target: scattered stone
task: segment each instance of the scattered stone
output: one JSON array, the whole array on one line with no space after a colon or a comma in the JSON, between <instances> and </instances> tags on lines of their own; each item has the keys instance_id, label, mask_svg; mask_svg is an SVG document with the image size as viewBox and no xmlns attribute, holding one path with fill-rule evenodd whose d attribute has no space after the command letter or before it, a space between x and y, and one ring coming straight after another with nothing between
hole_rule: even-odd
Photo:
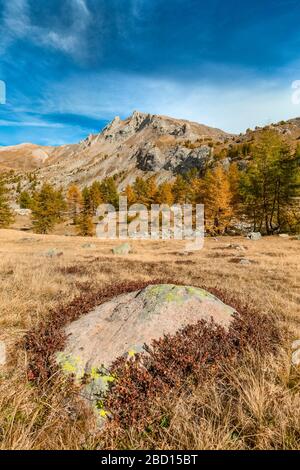
<instances>
[{"instance_id":1,"label":"scattered stone","mask_svg":"<svg viewBox=\"0 0 300 470\"><path fill-rule=\"evenodd\" d=\"M299 366L300 364L300 348L296 350L292 355L292 365L297 366Z\"/></svg>"},{"instance_id":2,"label":"scattered stone","mask_svg":"<svg viewBox=\"0 0 300 470\"><path fill-rule=\"evenodd\" d=\"M280 239L281 238L288 239L291 237L287 234L279 234Z\"/></svg>"},{"instance_id":3,"label":"scattered stone","mask_svg":"<svg viewBox=\"0 0 300 470\"><path fill-rule=\"evenodd\" d=\"M15 213L20 216L30 216L32 212L30 209L23 209L19 208L21 209L15 209Z\"/></svg>"},{"instance_id":4,"label":"scattered stone","mask_svg":"<svg viewBox=\"0 0 300 470\"><path fill-rule=\"evenodd\" d=\"M230 244L225 247L229 249L234 249L238 251L245 251L249 248L244 247L246 246L235 244Z\"/></svg>"},{"instance_id":5,"label":"scattered stone","mask_svg":"<svg viewBox=\"0 0 300 470\"><path fill-rule=\"evenodd\" d=\"M248 259L241 259L239 262L240 265L242 265L246 266L252 264L252 262Z\"/></svg>"},{"instance_id":6,"label":"scattered stone","mask_svg":"<svg viewBox=\"0 0 300 470\"><path fill-rule=\"evenodd\" d=\"M178 252L178 255L181 256L189 256L193 254L193 252L189 251L182 251Z\"/></svg>"},{"instance_id":7,"label":"scattered stone","mask_svg":"<svg viewBox=\"0 0 300 470\"><path fill-rule=\"evenodd\" d=\"M23 242L36 242L40 241L40 240L33 237L23 237L25 238L21 238L20 241Z\"/></svg>"},{"instance_id":8,"label":"scattered stone","mask_svg":"<svg viewBox=\"0 0 300 470\"><path fill-rule=\"evenodd\" d=\"M6 346L4 342L2 341L0 341L0 366L4 366L6 363Z\"/></svg>"},{"instance_id":9,"label":"scattered stone","mask_svg":"<svg viewBox=\"0 0 300 470\"><path fill-rule=\"evenodd\" d=\"M112 251L114 255L127 255L131 253L132 253L132 248L130 244L129 243L125 243L117 247L114 247L112 250Z\"/></svg>"},{"instance_id":10,"label":"scattered stone","mask_svg":"<svg viewBox=\"0 0 300 470\"><path fill-rule=\"evenodd\" d=\"M45 254L45 256L50 258L59 257L63 256L63 252L58 250L55 248L53 249L48 250Z\"/></svg>"},{"instance_id":11,"label":"scattered stone","mask_svg":"<svg viewBox=\"0 0 300 470\"><path fill-rule=\"evenodd\" d=\"M251 240L256 241L261 239L262 237L261 233L259 232L250 232L247 236L248 239Z\"/></svg>"},{"instance_id":12,"label":"scattered stone","mask_svg":"<svg viewBox=\"0 0 300 470\"><path fill-rule=\"evenodd\" d=\"M96 249L96 245L91 243L85 243L87 244L83 244L82 247L82 248L87 249Z\"/></svg>"},{"instance_id":13,"label":"scattered stone","mask_svg":"<svg viewBox=\"0 0 300 470\"><path fill-rule=\"evenodd\" d=\"M292 349L293 351L299 349L300 349L300 340L297 340L293 342L292 345Z\"/></svg>"}]
</instances>

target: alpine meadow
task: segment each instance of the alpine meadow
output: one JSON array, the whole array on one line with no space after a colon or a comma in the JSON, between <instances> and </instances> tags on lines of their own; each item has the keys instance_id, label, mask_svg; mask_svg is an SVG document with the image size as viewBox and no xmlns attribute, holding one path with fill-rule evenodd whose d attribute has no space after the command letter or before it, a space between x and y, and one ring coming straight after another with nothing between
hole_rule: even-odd
<instances>
[{"instance_id":1,"label":"alpine meadow","mask_svg":"<svg viewBox=\"0 0 300 470\"><path fill-rule=\"evenodd\" d=\"M148 464L196 465L228 454L204 454L200 451L228 451L234 461L235 451L300 451L300 131L299 2L272 0L235 2L179 0L73 0L45 2L41 0L0 0L0 450L82 451L83 460L95 457L104 465L121 465L133 468L142 462Z\"/></svg>"}]
</instances>

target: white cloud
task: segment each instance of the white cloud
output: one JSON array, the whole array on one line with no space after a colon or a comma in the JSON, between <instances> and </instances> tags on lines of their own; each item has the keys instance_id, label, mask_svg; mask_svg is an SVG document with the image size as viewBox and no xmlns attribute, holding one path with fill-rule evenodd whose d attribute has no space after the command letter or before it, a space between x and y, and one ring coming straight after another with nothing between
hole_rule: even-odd
<instances>
[{"instance_id":1,"label":"white cloud","mask_svg":"<svg viewBox=\"0 0 300 470\"><path fill-rule=\"evenodd\" d=\"M46 121L40 120L32 120L30 121L24 120L23 121L21 117L19 121L9 121L11 120L0 119L0 126L5 127L32 127L51 128L60 129L66 127L62 124L58 123L50 123Z\"/></svg>"},{"instance_id":2,"label":"white cloud","mask_svg":"<svg viewBox=\"0 0 300 470\"><path fill-rule=\"evenodd\" d=\"M91 15L85 0L67 0L69 7L72 24L68 29L61 29L41 26L32 23L28 0L9 0L4 7L2 24L0 27L0 35L3 40L0 46L0 54L5 53L8 47L16 40L25 38L36 44L60 50L76 57L82 53L83 49L81 46L84 41L84 37L91 20Z\"/></svg>"},{"instance_id":3,"label":"white cloud","mask_svg":"<svg viewBox=\"0 0 300 470\"><path fill-rule=\"evenodd\" d=\"M163 114L195 121L236 133L243 131L247 128L294 117L300 114L300 106L293 106L291 84L288 80L284 83L261 81L257 80L238 84L208 84L200 81L196 83L182 83L171 80L145 77L135 75L113 74L96 74L92 76L90 74L85 77L71 79L49 88L41 107L40 112L67 113L89 116L100 120L113 118L117 114L124 117L130 114L134 109L155 114Z\"/></svg>"}]
</instances>

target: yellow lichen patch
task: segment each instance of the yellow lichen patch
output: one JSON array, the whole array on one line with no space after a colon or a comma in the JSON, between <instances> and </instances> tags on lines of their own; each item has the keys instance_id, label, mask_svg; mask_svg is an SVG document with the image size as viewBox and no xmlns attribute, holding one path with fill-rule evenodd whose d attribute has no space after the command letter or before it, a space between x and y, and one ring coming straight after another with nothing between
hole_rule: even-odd
<instances>
[{"instance_id":1,"label":"yellow lichen patch","mask_svg":"<svg viewBox=\"0 0 300 470\"><path fill-rule=\"evenodd\" d=\"M94 367L91 368L90 377L93 381L94 380L101 378L101 374L98 368Z\"/></svg>"},{"instance_id":2,"label":"yellow lichen patch","mask_svg":"<svg viewBox=\"0 0 300 470\"><path fill-rule=\"evenodd\" d=\"M210 298L214 299L215 297L203 289L190 286L178 286L170 284L151 286L148 291L148 295L155 297L162 302L174 302L178 304L184 303L189 296L193 296L201 300L201 299Z\"/></svg>"},{"instance_id":3,"label":"yellow lichen patch","mask_svg":"<svg viewBox=\"0 0 300 470\"><path fill-rule=\"evenodd\" d=\"M59 352L56 356L57 363L60 365L61 369L65 374L70 375L74 375L76 379L76 380L80 380L84 375L84 368L81 359L77 357L74 357L70 355Z\"/></svg>"}]
</instances>

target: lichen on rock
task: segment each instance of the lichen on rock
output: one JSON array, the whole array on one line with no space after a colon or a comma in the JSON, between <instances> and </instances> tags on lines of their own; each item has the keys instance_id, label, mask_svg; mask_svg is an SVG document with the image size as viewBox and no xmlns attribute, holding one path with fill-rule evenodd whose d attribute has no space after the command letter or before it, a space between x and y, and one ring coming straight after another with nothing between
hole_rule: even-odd
<instances>
[{"instance_id":1,"label":"lichen on rock","mask_svg":"<svg viewBox=\"0 0 300 470\"><path fill-rule=\"evenodd\" d=\"M94 404L94 408L103 418L106 412L99 404L99 399L108 391L110 384L118 379L108 372L110 367L117 358L123 356L129 360L137 354L144 351L144 346L168 334L174 334L183 327L195 324L202 319L208 321L212 319L226 329L231 325L235 310L205 290L197 287L167 284L150 285L138 291L132 292L118 296L96 308L91 312L70 324L65 331L67 339L65 349L57 354L57 362L65 374L74 376L75 380L80 383L84 383L83 395Z\"/></svg>"}]
</instances>

